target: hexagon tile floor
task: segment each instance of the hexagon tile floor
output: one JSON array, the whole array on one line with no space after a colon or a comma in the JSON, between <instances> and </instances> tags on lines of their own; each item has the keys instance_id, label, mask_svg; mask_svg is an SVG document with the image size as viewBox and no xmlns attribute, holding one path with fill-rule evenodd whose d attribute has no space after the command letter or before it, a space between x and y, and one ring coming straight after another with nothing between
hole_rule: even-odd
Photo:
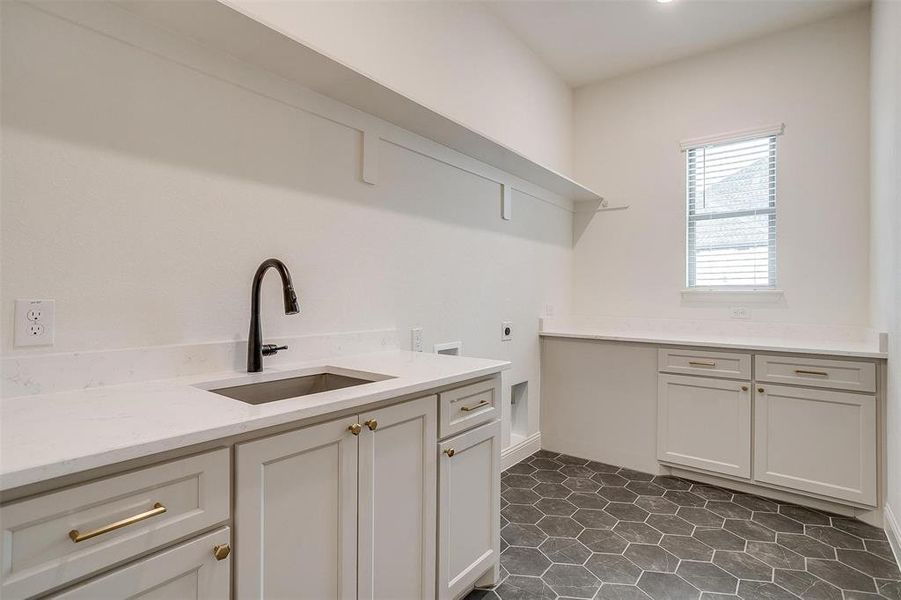
<instances>
[{"instance_id":1,"label":"hexagon tile floor","mask_svg":"<svg viewBox=\"0 0 901 600\"><path fill-rule=\"evenodd\" d=\"M859 521L672 477L658 476L542 450L502 474L501 582L492 589L476 589L466 600L513 600L575 598L608 600L757 599L857 600L881 598L901 600L901 574L882 531Z\"/></svg>"}]
</instances>

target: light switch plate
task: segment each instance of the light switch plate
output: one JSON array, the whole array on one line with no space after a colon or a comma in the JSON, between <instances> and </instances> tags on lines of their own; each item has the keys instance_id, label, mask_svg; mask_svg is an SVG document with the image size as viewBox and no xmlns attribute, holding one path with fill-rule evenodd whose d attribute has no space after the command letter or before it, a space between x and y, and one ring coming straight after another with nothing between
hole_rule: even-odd
<instances>
[{"instance_id":1,"label":"light switch plate","mask_svg":"<svg viewBox=\"0 0 901 600\"><path fill-rule=\"evenodd\" d=\"M39 300L17 299L15 303L15 346L19 347L30 346L48 346L54 343L55 300Z\"/></svg>"}]
</instances>

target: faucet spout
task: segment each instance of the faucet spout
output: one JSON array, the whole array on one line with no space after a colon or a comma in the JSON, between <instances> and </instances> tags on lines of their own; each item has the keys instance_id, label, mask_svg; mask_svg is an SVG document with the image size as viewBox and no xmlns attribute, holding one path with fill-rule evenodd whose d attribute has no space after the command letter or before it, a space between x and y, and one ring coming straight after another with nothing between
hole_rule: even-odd
<instances>
[{"instance_id":1,"label":"faucet spout","mask_svg":"<svg viewBox=\"0 0 901 600\"><path fill-rule=\"evenodd\" d=\"M276 269L280 276L282 283L284 307L286 315L299 313L300 309L289 271L283 262L274 258L270 258L261 263L254 276L252 286L251 309L251 317L248 341L247 371L252 372L262 372L262 357L277 353L281 349L287 348L272 345L263 346L260 319L260 301L262 280L266 272L271 268Z\"/></svg>"}]
</instances>

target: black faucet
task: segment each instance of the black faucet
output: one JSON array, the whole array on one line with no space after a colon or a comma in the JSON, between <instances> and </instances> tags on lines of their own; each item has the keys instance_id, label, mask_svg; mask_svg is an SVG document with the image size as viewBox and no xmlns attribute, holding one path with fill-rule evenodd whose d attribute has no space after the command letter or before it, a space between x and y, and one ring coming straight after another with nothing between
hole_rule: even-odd
<instances>
[{"instance_id":1,"label":"black faucet","mask_svg":"<svg viewBox=\"0 0 901 600\"><path fill-rule=\"evenodd\" d=\"M286 345L279 347L273 344L262 344L262 338L260 320L260 301L261 285L263 277L269 268L274 268L278 271L282 281L285 314L287 315L299 313L299 306L290 275L283 262L273 257L264 261L257 270L254 276L252 286L251 317L248 341L247 372L262 372L262 357L275 354L280 350L288 349Z\"/></svg>"}]
</instances>

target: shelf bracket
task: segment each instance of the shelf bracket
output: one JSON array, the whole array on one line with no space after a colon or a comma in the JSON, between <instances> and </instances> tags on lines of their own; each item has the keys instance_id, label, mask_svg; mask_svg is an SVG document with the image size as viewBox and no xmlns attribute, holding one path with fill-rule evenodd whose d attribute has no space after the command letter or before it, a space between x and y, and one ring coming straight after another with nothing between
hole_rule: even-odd
<instances>
[{"instance_id":1,"label":"shelf bracket","mask_svg":"<svg viewBox=\"0 0 901 600\"><path fill-rule=\"evenodd\" d=\"M370 185L374 185L377 183L378 171L378 144L380 136L372 131L363 129L362 134L361 178L363 182Z\"/></svg>"},{"instance_id":2,"label":"shelf bracket","mask_svg":"<svg viewBox=\"0 0 901 600\"><path fill-rule=\"evenodd\" d=\"M602 198L587 200L578 200L573 202L573 243L577 242L585 231L591 221L597 213L613 211L618 211L628 209L630 205L624 205L610 206L607 200Z\"/></svg>"},{"instance_id":3,"label":"shelf bracket","mask_svg":"<svg viewBox=\"0 0 901 600\"><path fill-rule=\"evenodd\" d=\"M504 220L512 220L512 188L507 184L501 184L502 190L502 208L501 215Z\"/></svg>"}]
</instances>

